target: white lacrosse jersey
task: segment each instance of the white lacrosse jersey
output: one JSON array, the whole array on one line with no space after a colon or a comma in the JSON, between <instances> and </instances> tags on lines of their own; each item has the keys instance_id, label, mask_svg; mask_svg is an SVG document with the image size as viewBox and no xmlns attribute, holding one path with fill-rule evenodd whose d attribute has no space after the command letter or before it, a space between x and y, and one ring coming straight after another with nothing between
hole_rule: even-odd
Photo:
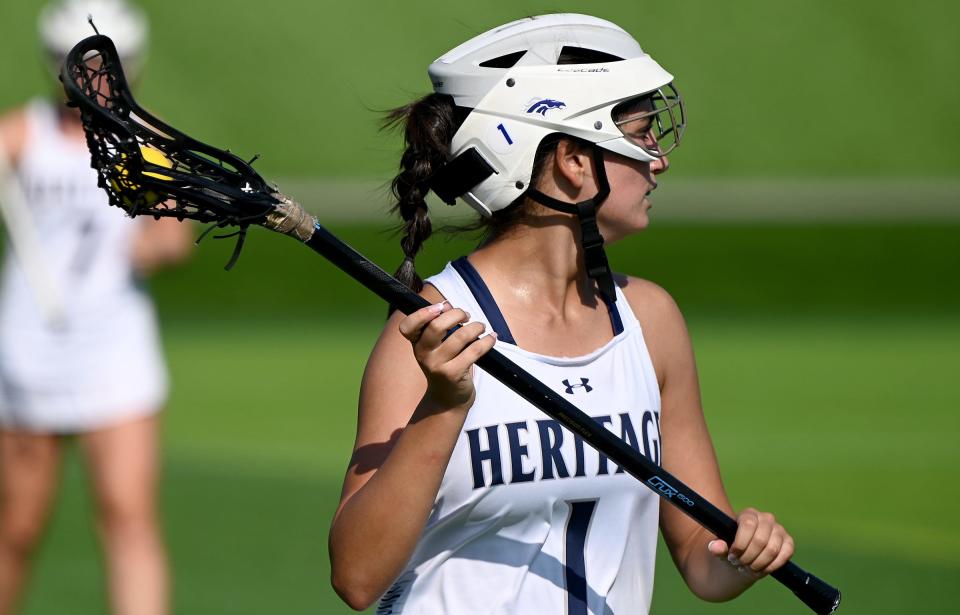
<instances>
[{"instance_id":1,"label":"white lacrosse jersey","mask_svg":"<svg viewBox=\"0 0 960 615\"><path fill-rule=\"evenodd\" d=\"M474 614L645 615L651 602L658 528L659 497L583 441L478 368L474 372L476 396L454 450L425 529L406 568L379 602L377 614ZM551 357L517 348L506 324L483 281L464 257L427 280L454 306L462 308L499 334L495 348L655 463L660 464L660 397L658 383L639 324L620 289L610 312L615 337L601 348L580 357Z\"/></svg>"},{"instance_id":2,"label":"white lacrosse jersey","mask_svg":"<svg viewBox=\"0 0 960 615\"><path fill-rule=\"evenodd\" d=\"M131 261L132 243L139 226L117 208L109 207L106 194L97 185L97 175L90 165L90 155L84 143L63 136L55 107L39 99L27 107L27 141L17 166L17 175L26 197L30 221L42 253L41 265L63 295L67 310L66 323L55 328L46 319L20 263L7 242L0 288L0 426L47 432L75 432L98 428L139 413L153 412L165 402L167 382L152 305L133 273Z\"/></svg>"}]
</instances>

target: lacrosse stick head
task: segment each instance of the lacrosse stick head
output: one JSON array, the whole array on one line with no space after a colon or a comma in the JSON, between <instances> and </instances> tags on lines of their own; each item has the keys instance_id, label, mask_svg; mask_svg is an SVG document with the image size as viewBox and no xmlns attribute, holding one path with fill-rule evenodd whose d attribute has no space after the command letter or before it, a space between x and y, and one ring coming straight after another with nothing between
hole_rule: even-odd
<instances>
[{"instance_id":1,"label":"lacrosse stick head","mask_svg":"<svg viewBox=\"0 0 960 615\"><path fill-rule=\"evenodd\" d=\"M246 161L229 152L196 141L158 119L138 105L131 93L115 46L108 36L96 35L82 40L67 55L60 77L70 104L79 109L92 159L91 165L99 175L98 185L108 193L110 204L121 208L132 216L143 215L214 222L216 226L262 224L283 200Z\"/></svg>"}]
</instances>

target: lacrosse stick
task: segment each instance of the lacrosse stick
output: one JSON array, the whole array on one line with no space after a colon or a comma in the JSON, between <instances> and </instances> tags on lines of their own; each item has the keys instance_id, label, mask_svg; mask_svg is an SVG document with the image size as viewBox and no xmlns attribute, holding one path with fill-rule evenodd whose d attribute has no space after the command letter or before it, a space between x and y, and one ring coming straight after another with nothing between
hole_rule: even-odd
<instances>
[{"instance_id":1,"label":"lacrosse stick","mask_svg":"<svg viewBox=\"0 0 960 615\"><path fill-rule=\"evenodd\" d=\"M249 225L258 225L296 238L405 314L427 307L429 303L326 230L296 202L272 188L246 162L231 153L198 142L152 116L135 102L126 83L115 48L109 38L97 35L80 42L68 55L60 77L70 101L80 109L94 168L99 173L99 185L108 192L110 204L124 209L130 216L145 215L212 222L217 226L238 226L241 239ZM737 529L736 521L710 503L493 348L476 365L581 438L724 541L732 542ZM839 591L790 562L772 574L818 614L833 613L840 603ZM236 259L241 244L239 240L232 262Z\"/></svg>"},{"instance_id":2,"label":"lacrosse stick","mask_svg":"<svg viewBox=\"0 0 960 615\"><path fill-rule=\"evenodd\" d=\"M42 248L37 236L31 213L21 183L13 171L6 149L0 143L0 215L6 227L13 251L19 261L30 289L33 293L44 319L51 328L60 329L66 325L67 310L62 289L55 279L44 257Z\"/></svg>"}]
</instances>

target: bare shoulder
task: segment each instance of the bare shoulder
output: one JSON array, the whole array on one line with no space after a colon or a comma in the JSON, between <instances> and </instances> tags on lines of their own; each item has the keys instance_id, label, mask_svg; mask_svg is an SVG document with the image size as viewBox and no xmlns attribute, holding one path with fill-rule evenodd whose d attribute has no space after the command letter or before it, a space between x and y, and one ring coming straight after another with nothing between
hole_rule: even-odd
<instances>
[{"instance_id":1,"label":"bare shoulder","mask_svg":"<svg viewBox=\"0 0 960 615\"><path fill-rule=\"evenodd\" d=\"M26 107L21 107L6 112L0 115L0 144L8 159L14 162L18 161L21 153L26 142L28 126Z\"/></svg>"},{"instance_id":2,"label":"bare shoulder","mask_svg":"<svg viewBox=\"0 0 960 615\"><path fill-rule=\"evenodd\" d=\"M398 341L403 349L409 350L409 343L399 332L399 323L405 316L401 311L395 310L388 319L375 348L374 353L385 343L390 346ZM438 303L445 300L442 294L431 284L425 284L423 288L418 294L432 304Z\"/></svg>"},{"instance_id":3,"label":"bare shoulder","mask_svg":"<svg viewBox=\"0 0 960 615\"><path fill-rule=\"evenodd\" d=\"M646 345L662 388L668 374L676 372L679 366L692 362L692 350L684 318L677 304L669 293L662 287L648 280L631 276L619 275L616 279L641 327Z\"/></svg>"},{"instance_id":4,"label":"bare shoulder","mask_svg":"<svg viewBox=\"0 0 960 615\"><path fill-rule=\"evenodd\" d=\"M398 396L419 400L426 388L426 381L414 357L410 343L399 331L399 323L406 316L398 310L393 313L387 321L372 351L364 373L361 389L361 415L368 409L378 412L382 401L395 401ZM441 302L445 299L436 288L427 284L419 294L432 304ZM401 407L401 414L407 410L412 413L413 407L406 408L390 403L385 406L395 409ZM396 418L405 421L409 416Z\"/></svg>"},{"instance_id":5,"label":"bare shoulder","mask_svg":"<svg viewBox=\"0 0 960 615\"><path fill-rule=\"evenodd\" d=\"M648 280L632 276L618 274L615 281L626 297L635 315L644 329L652 331L664 327L683 325L683 317L677 304L669 293L662 287L655 283Z\"/></svg>"},{"instance_id":6,"label":"bare shoulder","mask_svg":"<svg viewBox=\"0 0 960 615\"><path fill-rule=\"evenodd\" d=\"M419 294L433 304L441 302L445 300L445 298L431 283L426 283Z\"/></svg>"}]
</instances>

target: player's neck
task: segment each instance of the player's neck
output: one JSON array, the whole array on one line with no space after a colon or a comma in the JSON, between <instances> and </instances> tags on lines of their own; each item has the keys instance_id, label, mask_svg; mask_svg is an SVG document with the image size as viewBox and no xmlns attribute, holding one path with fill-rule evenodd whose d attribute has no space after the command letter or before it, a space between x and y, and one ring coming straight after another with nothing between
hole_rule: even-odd
<instances>
[{"instance_id":1,"label":"player's neck","mask_svg":"<svg viewBox=\"0 0 960 615\"><path fill-rule=\"evenodd\" d=\"M509 294L525 301L537 302L551 310L563 311L564 307L572 302L581 305L595 305L593 284L588 281L582 261L579 245L579 230L558 216L559 220L549 223L522 224L502 237L488 242L471 256L471 260L483 276L486 272L492 278L487 284L500 287Z\"/></svg>"}]
</instances>

